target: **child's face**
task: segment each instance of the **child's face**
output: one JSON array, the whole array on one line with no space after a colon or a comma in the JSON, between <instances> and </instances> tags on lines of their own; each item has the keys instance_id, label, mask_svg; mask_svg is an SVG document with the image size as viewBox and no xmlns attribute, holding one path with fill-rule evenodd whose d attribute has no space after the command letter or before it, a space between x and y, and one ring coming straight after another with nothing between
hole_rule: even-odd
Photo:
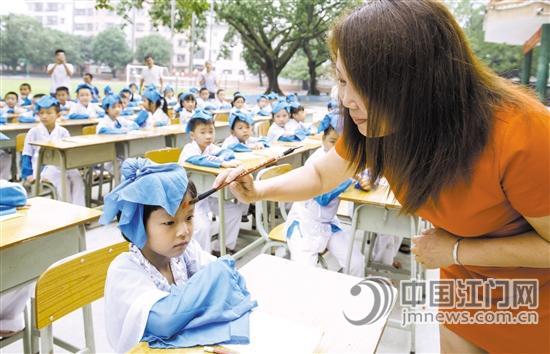
<instances>
[{"instance_id":1,"label":"child's face","mask_svg":"<svg viewBox=\"0 0 550 354\"><path fill-rule=\"evenodd\" d=\"M69 97L68 98L68 93L65 91L58 91L56 94L56 98L60 103L61 104L65 104L67 101Z\"/></svg>"},{"instance_id":2,"label":"child's face","mask_svg":"<svg viewBox=\"0 0 550 354\"><path fill-rule=\"evenodd\" d=\"M115 104L111 106L107 109L107 113L111 118L115 118L115 119L120 115L122 108L122 104L120 103L115 103Z\"/></svg>"},{"instance_id":3,"label":"child's face","mask_svg":"<svg viewBox=\"0 0 550 354\"><path fill-rule=\"evenodd\" d=\"M195 141L201 149L207 148L206 147L214 142L215 136L215 130L213 124L197 124L194 129L191 133L191 139Z\"/></svg>"},{"instance_id":4,"label":"child's face","mask_svg":"<svg viewBox=\"0 0 550 354\"><path fill-rule=\"evenodd\" d=\"M122 107L123 108L127 107L128 103L129 103L130 97L128 93L125 93L120 95Z\"/></svg>"},{"instance_id":5,"label":"child's face","mask_svg":"<svg viewBox=\"0 0 550 354\"><path fill-rule=\"evenodd\" d=\"M225 91L219 91L217 95L219 100L221 101L225 100Z\"/></svg>"},{"instance_id":6,"label":"child's face","mask_svg":"<svg viewBox=\"0 0 550 354\"><path fill-rule=\"evenodd\" d=\"M301 110L293 114L293 119L294 119L299 122L301 122L305 121L306 115L304 110Z\"/></svg>"},{"instance_id":7,"label":"child's face","mask_svg":"<svg viewBox=\"0 0 550 354\"><path fill-rule=\"evenodd\" d=\"M169 90L165 92L165 98L170 99L174 97L174 92L170 90Z\"/></svg>"},{"instance_id":8,"label":"child's face","mask_svg":"<svg viewBox=\"0 0 550 354\"><path fill-rule=\"evenodd\" d=\"M155 210L151 213L146 226L147 240L144 247L153 252L159 255L170 258L181 256L192 238L193 228L194 206L185 204L190 201L191 197L186 195L183 202L173 218L162 208Z\"/></svg>"},{"instance_id":9,"label":"child's face","mask_svg":"<svg viewBox=\"0 0 550 354\"><path fill-rule=\"evenodd\" d=\"M201 99L205 101L208 100L209 96L209 91L207 90L201 90L199 94Z\"/></svg>"},{"instance_id":10,"label":"child's face","mask_svg":"<svg viewBox=\"0 0 550 354\"><path fill-rule=\"evenodd\" d=\"M235 121L234 127L232 131L233 135L238 138L238 139L241 143L245 143L250 137L251 133L250 125L248 123L238 120Z\"/></svg>"},{"instance_id":11,"label":"child's face","mask_svg":"<svg viewBox=\"0 0 550 354\"><path fill-rule=\"evenodd\" d=\"M281 109L280 111L275 114L274 115L273 119L274 123L281 127L284 127L285 125L289 120L289 114L285 109Z\"/></svg>"},{"instance_id":12,"label":"child's face","mask_svg":"<svg viewBox=\"0 0 550 354\"><path fill-rule=\"evenodd\" d=\"M332 129L328 135L323 135L322 143L323 143L324 150L327 151L331 149L335 145L337 140L339 136L337 132L333 130Z\"/></svg>"},{"instance_id":13,"label":"child's face","mask_svg":"<svg viewBox=\"0 0 550 354\"><path fill-rule=\"evenodd\" d=\"M238 109L242 109L244 106L245 102L243 98L238 98L238 99L234 101L234 107Z\"/></svg>"},{"instance_id":14,"label":"child's face","mask_svg":"<svg viewBox=\"0 0 550 354\"><path fill-rule=\"evenodd\" d=\"M5 97L5 101L6 105L10 108L14 108L17 102L17 98L15 95L11 94Z\"/></svg>"},{"instance_id":15,"label":"child's face","mask_svg":"<svg viewBox=\"0 0 550 354\"><path fill-rule=\"evenodd\" d=\"M153 102L144 97L143 100L143 107L148 111L152 113L153 113L155 109L154 104Z\"/></svg>"},{"instance_id":16,"label":"child's face","mask_svg":"<svg viewBox=\"0 0 550 354\"><path fill-rule=\"evenodd\" d=\"M88 84L91 84L92 80L92 79L89 75L85 75L83 78L83 81Z\"/></svg>"},{"instance_id":17,"label":"child's face","mask_svg":"<svg viewBox=\"0 0 550 354\"><path fill-rule=\"evenodd\" d=\"M20 91L20 95L24 97L28 96L30 93L31 92L28 86L21 86L19 90Z\"/></svg>"},{"instance_id":18,"label":"child's face","mask_svg":"<svg viewBox=\"0 0 550 354\"><path fill-rule=\"evenodd\" d=\"M39 118L41 123L48 128L53 128L55 125L55 123L60 114L56 109L55 107L51 107L47 108L41 108L39 112Z\"/></svg>"},{"instance_id":19,"label":"child's face","mask_svg":"<svg viewBox=\"0 0 550 354\"><path fill-rule=\"evenodd\" d=\"M131 92L134 93L137 91L137 86L135 85L131 85L130 88Z\"/></svg>"},{"instance_id":20,"label":"child's face","mask_svg":"<svg viewBox=\"0 0 550 354\"><path fill-rule=\"evenodd\" d=\"M196 106L196 101L192 100L184 100L183 103L183 108L190 112L194 110Z\"/></svg>"},{"instance_id":21,"label":"child's face","mask_svg":"<svg viewBox=\"0 0 550 354\"><path fill-rule=\"evenodd\" d=\"M80 89L77 96L79 101L82 105L86 106L91 102L92 96L91 91L88 89Z\"/></svg>"},{"instance_id":22,"label":"child's face","mask_svg":"<svg viewBox=\"0 0 550 354\"><path fill-rule=\"evenodd\" d=\"M259 108L263 108L267 106L268 104L268 100L265 98L260 98L260 101L259 99L258 104Z\"/></svg>"}]
</instances>

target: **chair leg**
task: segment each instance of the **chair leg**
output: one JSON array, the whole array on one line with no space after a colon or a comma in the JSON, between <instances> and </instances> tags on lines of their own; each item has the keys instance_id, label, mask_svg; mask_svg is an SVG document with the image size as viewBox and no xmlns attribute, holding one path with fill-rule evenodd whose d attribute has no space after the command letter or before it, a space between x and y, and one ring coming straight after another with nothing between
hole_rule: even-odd
<instances>
[{"instance_id":1,"label":"chair leg","mask_svg":"<svg viewBox=\"0 0 550 354\"><path fill-rule=\"evenodd\" d=\"M30 345L31 353L37 353L39 350L39 340L37 334L38 334L38 330L36 328L36 315L35 300L32 296L30 300L31 304L31 311L30 315L31 319L30 327L31 331L31 340Z\"/></svg>"},{"instance_id":2,"label":"chair leg","mask_svg":"<svg viewBox=\"0 0 550 354\"><path fill-rule=\"evenodd\" d=\"M25 325L23 337L23 347L24 353L31 353L32 329L31 327L32 325L30 317L29 308L29 302L27 302L27 305L24 310L24 319Z\"/></svg>"},{"instance_id":3,"label":"chair leg","mask_svg":"<svg viewBox=\"0 0 550 354\"><path fill-rule=\"evenodd\" d=\"M322 268L327 269L328 269L328 265L326 261L322 255L320 254L318 254L318 263L321 264Z\"/></svg>"},{"instance_id":4,"label":"chair leg","mask_svg":"<svg viewBox=\"0 0 550 354\"><path fill-rule=\"evenodd\" d=\"M85 338L86 346L90 353L95 353L95 343L93 326L92 305L90 304L83 307L83 316L84 322Z\"/></svg>"},{"instance_id":5,"label":"chair leg","mask_svg":"<svg viewBox=\"0 0 550 354\"><path fill-rule=\"evenodd\" d=\"M268 250L271 250L272 246L272 243L268 241L262 248L261 250L261 254L263 254L267 253Z\"/></svg>"},{"instance_id":6,"label":"chair leg","mask_svg":"<svg viewBox=\"0 0 550 354\"><path fill-rule=\"evenodd\" d=\"M53 353L53 328L51 324L50 325L40 330L40 353L43 354L48 354Z\"/></svg>"}]
</instances>

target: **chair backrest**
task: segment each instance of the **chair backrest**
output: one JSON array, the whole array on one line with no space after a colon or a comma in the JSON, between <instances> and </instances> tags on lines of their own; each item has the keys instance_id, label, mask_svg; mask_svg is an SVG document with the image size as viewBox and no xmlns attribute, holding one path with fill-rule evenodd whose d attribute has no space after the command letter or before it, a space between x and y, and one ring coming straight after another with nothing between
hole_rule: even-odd
<instances>
[{"instance_id":1,"label":"chair backrest","mask_svg":"<svg viewBox=\"0 0 550 354\"><path fill-rule=\"evenodd\" d=\"M82 135L92 135L96 134L96 126L94 125L89 125L91 126L86 126L82 127Z\"/></svg>"},{"instance_id":2,"label":"chair backrest","mask_svg":"<svg viewBox=\"0 0 550 354\"><path fill-rule=\"evenodd\" d=\"M257 123L254 125L255 133L256 136L267 136L269 129L270 125L270 121L268 120L264 121L262 121Z\"/></svg>"},{"instance_id":3,"label":"chair backrest","mask_svg":"<svg viewBox=\"0 0 550 354\"><path fill-rule=\"evenodd\" d=\"M216 113L214 116L214 120L220 122L228 122L229 118L229 112L219 112L221 113Z\"/></svg>"},{"instance_id":4,"label":"chair backrest","mask_svg":"<svg viewBox=\"0 0 550 354\"><path fill-rule=\"evenodd\" d=\"M16 135L16 152L18 153L22 153L24 146L25 139L26 137L26 133L20 133Z\"/></svg>"},{"instance_id":5,"label":"chair backrest","mask_svg":"<svg viewBox=\"0 0 550 354\"><path fill-rule=\"evenodd\" d=\"M170 118L170 125L179 125L180 123L180 118Z\"/></svg>"},{"instance_id":6,"label":"chair backrest","mask_svg":"<svg viewBox=\"0 0 550 354\"><path fill-rule=\"evenodd\" d=\"M174 108L170 107L169 109L168 107L167 114L170 119L173 119L175 115L175 111Z\"/></svg>"},{"instance_id":7,"label":"chair backrest","mask_svg":"<svg viewBox=\"0 0 550 354\"><path fill-rule=\"evenodd\" d=\"M258 231L265 240L269 239L267 230L268 226L267 214L264 211L268 201L265 200L255 202L255 213L256 227ZM258 173L256 177L256 181L266 180L267 179L282 175L292 170L292 165L288 164L282 164L263 169ZM286 220L286 211L284 208L284 203L279 203L279 208L284 219Z\"/></svg>"},{"instance_id":8,"label":"chair backrest","mask_svg":"<svg viewBox=\"0 0 550 354\"><path fill-rule=\"evenodd\" d=\"M180 148L165 148L161 149L149 151L144 154L144 157L149 159L154 162L159 163L177 163L182 149Z\"/></svg>"},{"instance_id":9,"label":"chair backrest","mask_svg":"<svg viewBox=\"0 0 550 354\"><path fill-rule=\"evenodd\" d=\"M82 252L53 264L41 275L36 284L35 298L36 312L36 328L40 329L49 325L53 322L74 311L104 296L104 288L108 268L113 259L120 254L128 250L128 242L122 242L94 251L88 251Z\"/></svg>"}]
</instances>

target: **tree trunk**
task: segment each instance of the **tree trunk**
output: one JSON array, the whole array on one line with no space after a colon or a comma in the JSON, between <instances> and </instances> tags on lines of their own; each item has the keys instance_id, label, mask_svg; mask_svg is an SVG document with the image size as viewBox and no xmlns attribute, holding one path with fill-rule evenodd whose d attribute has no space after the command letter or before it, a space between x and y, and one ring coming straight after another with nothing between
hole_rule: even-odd
<instances>
[{"instance_id":1,"label":"tree trunk","mask_svg":"<svg viewBox=\"0 0 550 354\"><path fill-rule=\"evenodd\" d=\"M260 69L258 74L259 76L259 86L262 87L264 86L263 81L262 72Z\"/></svg>"},{"instance_id":2,"label":"tree trunk","mask_svg":"<svg viewBox=\"0 0 550 354\"><path fill-rule=\"evenodd\" d=\"M111 72L113 79L117 78L116 77L116 70L117 69L113 68L112 67Z\"/></svg>"},{"instance_id":3,"label":"tree trunk","mask_svg":"<svg viewBox=\"0 0 550 354\"><path fill-rule=\"evenodd\" d=\"M283 95L283 93L279 86L278 79L279 72L275 66L271 63L268 63L266 66L265 70L264 70L268 80L268 87L266 91L266 92L270 92L273 91L281 95Z\"/></svg>"},{"instance_id":4,"label":"tree trunk","mask_svg":"<svg viewBox=\"0 0 550 354\"><path fill-rule=\"evenodd\" d=\"M313 95L318 96L320 93L316 86L317 82L316 75L316 62L308 59L309 84L308 95Z\"/></svg>"}]
</instances>

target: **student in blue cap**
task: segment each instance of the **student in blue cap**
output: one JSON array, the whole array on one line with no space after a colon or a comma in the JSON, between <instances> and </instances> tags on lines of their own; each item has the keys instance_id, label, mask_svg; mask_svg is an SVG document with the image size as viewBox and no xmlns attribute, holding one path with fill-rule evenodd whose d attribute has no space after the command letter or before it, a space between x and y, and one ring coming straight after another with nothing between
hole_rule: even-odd
<instances>
[{"instance_id":1,"label":"student in blue cap","mask_svg":"<svg viewBox=\"0 0 550 354\"><path fill-rule=\"evenodd\" d=\"M197 102L195 96L190 92L184 92L179 95L179 101L178 116L180 119L180 123L185 126L193 114L197 106Z\"/></svg>"},{"instance_id":2,"label":"student in blue cap","mask_svg":"<svg viewBox=\"0 0 550 354\"><path fill-rule=\"evenodd\" d=\"M205 87L201 87L197 99L197 108L201 109L205 109L206 107L210 102L209 95L210 95L209 90Z\"/></svg>"},{"instance_id":3,"label":"student in blue cap","mask_svg":"<svg viewBox=\"0 0 550 354\"><path fill-rule=\"evenodd\" d=\"M293 132L302 131L307 135L310 135L311 131L312 124L305 122L306 115L304 107L300 105L299 101L293 101L289 103L290 113L290 117L289 121L286 126L289 131L295 131Z\"/></svg>"},{"instance_id":4,"label":"student in blue cap","mask_svg":"<svg viewBox=\"0 0 550 354\"><path fill-rule=\"evenodd\" d=\"M197 109L187 124L186 130L192 141L184 146L178 162L181 165L186 162L201 166L218 168L222 167L226 168L233 167L240 165L239 161L235 159L234 151L223 149L214 144L215 138L215 131L214 122L211 114L204 110ZM209 222L208 212L218 213L218 205L217 198L210 197L197 203L196 208L196 216L197 222L194 236L204 250L208 252L212 249L219 253L219 245L216 241L212 247L211 245L210 220ZM226 245L230 252L235 250L242 212L237 204L230 202L225 202L225 208L226 238Z\"/></svg>"},{"instance_id":5,"label":"student in blue cap","mask_svg":"<svg viewBox=\"0 0 550 354\"><path fill-rule=\"evenodd\" d=\"M91 102L94 103L98 103L99 101L99 89L92 83L93 77L92 73L86 72L88 73L84 73L83 78L84 83L88 85L91 89L92 93L92 98Z\"/></svg>"},{"instance_id":6,"label":"student in blue cap","mask_svg":"<svg viewBox=\"0 0 550 354\"><path fill-rule=\"evenodd\" d=\"M145 126L148 128L155 127L164 126L169 124L168 109L167 103L165 99L157 89L152 87L148 87L145 91L142 96L143 100L143 105L146 111L150 113L150 116L147 118Z\"/></svg>"},{"instance_id":7,"label":"student in blue cap","mask_svg":"<svg viewBox=\"0 0 550 354\"><path fill-rule=\"evenodd\" d=\"M105 112L94 103L92 103L93 95L93 88L87 84L84 83L77 86L76 91L77 97L77 101L71 108L66 118L73 119L85 119L102 117Z\"/></svg>"},{"instance_id":8,"label":"student in blue cap","mask_svg":"<svg viewBox=\"0 0 550 354\"><path fill-rule=\"evenodd\" d=\"M131 102L133 102L140 103L142 100L142 98L140 94L139 93L139 89L137 85L137 84L132 82L132 83L129 84L129 89L130 89L132 94L131 98Z\"/></svg>"},{"instance_id":9,"label":"student in blue cap","mask_svg":"<svg viewBox=\"0 0 550 354\"><path fill-rule=\"evenodd\" d=\"M257 100L257 105L254 111L256 115L267 116L271 115L272 108L267 95L263 94L265 95L260 95Z\"/></svg>"},{"instance_id":10,"label":"student in blue cap","mask_svg":"<svg viewBox=\"0 0 550 354\"><path fill-rule=\"evenodd\" d=\"M193 236L196 207L189 203L197 194L195 187L187 177L186 171L177 164L156 164L147 159L129 158L121 166L122 181L106 198L100 223L107 224L116 218L123 237L130 242L129 251L118 255L109 266L105 287L105 318L108 339L115 352L127 352L141 341L147 342L150 348L172 348L223 343L244 344L249 343L249 312L257 303L252 300L243 280L235 267L235 261L228 257L217 259L203 251Z\"/></svg>"},{"instance_id":11,"label":"student in blue cap","mask_svg":"<svg viewBox=\"0 0 550 354\"><path fill-rule=\"evenodd\" d=\"M229 103L231 102L226 99L225 90L223 89L218 89L215 95L214 104L218 110L226 110L231 109L231 104Z\"/></svg>"},{"instance_id":12,"label":"student in blue cap","mask_svg":"<svg viewBox=\"0 0 550 354\"><path fill-rule=\"evenodd\" d=\"M40 148L31 144L31 142L40 141L52 141L61 140L70 136L68 130L55 123L60 116L60 111L59 102L49 94L41 98L36 104L36 109L40 119L40 124L30 129L25 138L21 162L22 172L22 179L30 183L34 182L34 173L36 173L37 161ZM84 183L80 174L77 169L66 170L66 183L69 193L69 200L74 204L85 206ZM56 188L59 195L61 194L61 172L58 167L51 165L45 165L40 173L41 178L51 182Z\"/></svg>"},{"instance_id":13,"label":"student in blue cap","mask_svg":"<svg viewBox=\"0 0 550 354\"><path fill-rule=\"evenodd\" d=\"M163 92L165 100L166 100L168 107L174 107L177 105L178 101L176 97L175 96L175 92L173 87L171 84L167 84L164 88Z\"/></svg>"},{"instance_id":14,"label":"student in blue cap","mask_svg":"<svg viewBox=\"0 0 550 354\"><path fill-rule=\"evenodd\" d=\"M229 149L238 152L249 152L253 150L263 149L264 147L268 147L267 140L266 138L257 138L252 136L252 130L254 123L252 116L249 113L238 110L230 112L228 123L232 134L225 139L222 145L222 149Z\"/></svg>"},{"instance_id":15,"label":"student in blue cap","mask_svg":"<svg viewBox=\"0 0 550 354\"><path fill-rule=\"evenodd\" d=\"M232 110L239 110L243 111L246 110L246 100L244 96L239 92L235 92L233 99L231 103L232 106Z\"/></svg>"},{"instance_id":16,"label":"student in blue cap","mask_svg":"<svg viewBox=\"0 0 550 354\"><path fill-rule=\"evenodd\" d=\"M32 104L32 89L30 84L25 82L26 83L22 83L19 87L19 104L21 107L25 107L33 105Z\"/></svg>"},{"instance_id":17,"label":"student in blue cap","mask_svg":"<svg viewBox=\"0 0 550 354\"><path fill-rule=\"evenodd\" d=\"M120 116L122 109L122 104L120 96L112 94L105 97L102 101L102 107L106 112L106 116L102 119L101 119L96 127L96 134L124 134L131 130L139 129L138 125L133 121Z\"/></svg>"},{"instance_id":18,"label":"student in blue cap","mask_svg":"<svg viewBox=\"0 0 550 354\"><path fill-rule=\"evenodd\" d=\"M75 105L75 102L71 101L70 98L70 93L68 88L64 86L59 86L61 87L57 87L55 93L55 98L59 101L62 116L64 116L68 115L73 105Z\"/></svg>"}]
</instances>

